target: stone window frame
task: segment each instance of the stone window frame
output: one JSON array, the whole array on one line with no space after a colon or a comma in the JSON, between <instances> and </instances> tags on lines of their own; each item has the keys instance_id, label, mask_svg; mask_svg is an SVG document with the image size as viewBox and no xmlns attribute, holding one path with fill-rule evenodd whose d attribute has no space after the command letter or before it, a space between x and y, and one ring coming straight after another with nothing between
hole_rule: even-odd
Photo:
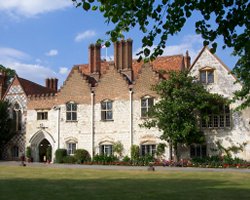
<instances>
[{"instance_id":1,"label":"stone window frame","mask_svg":"<svg viewBox=\"0 0 250 200\"><path fill-rule=\"evenodd\" d=\"M140 147L140 155L142 156L149 155L154 156L156 153L157 149L157 145L153 143L151 144L152 143L148 144L149 143L145 144L141 144Z\"/></svg>"},{"instance_id":2,"label":"stone window frame","mask_svg":"<svg viewBox=\"0 0 250 200\"><path fill-rule=\"evenodd\" d=\"M220 111L217 113L207 113L208 117L208 119L201 118L201 128L204 129L219 129L232 128L232 124L231 113L230 106L228 105L218 105ZM209 112L211 111L207 111L205 112Z\"/></svg>"},{"instance_id":3,"label":"stone window frame","mask_svg":"<svg viewBox=\"0 0 250 200\"><path fill-rule=\"evenodd\" d=\"M38 110L37 113L37 120L39 121L44 120L48 120L48 111L46 110Z\"/></svg>"},{"instance_id":4,"label":"stone window frame","mask_svg":"<svg viewBox=\"0 0 250 200\"><path fill-rule=\"evenodd\" d=\"M141 118L144 119L149 117L148 114L148 112L150 109L155 103L155 98L153 96L147 95L143 95L145 96L141 97L141 102L140 100L141 104ZM152 100L152 105L149 105L149 100ZM143 102L146 101L145 103L147 104L143 105ZM144 109L145 111L142 110Z\"/></svg>"},{"instance_id":5,"label":"stone window frame","mask_svg":"<svg viewBox=\"0 0 250 200\"><path fill-rule=\"evenodd\" d=\"M202 158L207 156L208 155L207 152L207 144L191 144L190 147L190 158Z\"/></svg>"},{"instance_id":6,"label":"stone window frame","mask_svg":"<svg viewBox=\"0 0 250 200\"><path fill-rule=\"evenodd\" d=\"M77 122L77 117L78 105L77 103L73 101L70 101L66 103L66 122ZM75 107L75 108L73 107L74 105Z\"/></svg>"},{"instance_id":7,"label":"stone window frame","mask_svg":"<svg viewBox=\"0 0 250 200\"><path fill-rule=\"evenodd\" d=\"M104 99L106 100L102 100L100 103L101 109L101 121L111 121L115 120L113 118L113 101L109 99ZM110 106L111 104L111 108Z\"/></svg>"},{"instance_id":8,"label":"stone window frame","mask_svg":"<svg viewBox=\"0 0 250 200\"><path fill-rule=\"evenodd\" d=\"M208 67L205 67L199 70L199 79L202 84L214 84L216 82L215 79L215 72L216 70L214 68L210 67L206 66ZM212 81L209 76L211 74L213 78Z\"/></svg>"},{"instance_id":9,"label":"stone window frame","mask_svg":"<svg viewBox=\"0 0 250 200\"><path fill-rule=\"evenodd\" d=\"M66 143L67 147L67 154L70 155L74 155L76 150L77 150L77 142L70 141Z\"/></svg>"},{"instance_id":10,"label":"stone window frame","mask_svg":"<svg viewBox=\"0 0 250 200\"><path fill-rule=\"evenodd\" d=\"M15 130L16 132L21 131L22 131L22 109L20 105L20 103L16 102L15 102L13 106L12 116L13 118L13 123L16 123L14 124Z\"/></svg>"},{"instance_id":11,"label":"stone window frame","mask_svg":"<svg viewBox=\"0 0 250 200\"><path fill-rule=\"evenodd\" d=\"M100 144L99 147L99 151L100 155L105 155L109 156L113 155L113 145L111 144Z\"/></svg>"}]
</instances>

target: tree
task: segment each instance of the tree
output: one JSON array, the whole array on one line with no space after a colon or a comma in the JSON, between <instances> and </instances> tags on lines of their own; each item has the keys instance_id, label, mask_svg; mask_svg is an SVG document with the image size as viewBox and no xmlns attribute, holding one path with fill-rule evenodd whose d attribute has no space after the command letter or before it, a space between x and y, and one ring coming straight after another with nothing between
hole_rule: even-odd
<instances>
[{"instance_id":1,"label":"tree","mask_svg":"<svg viewBox=\"0 0 250 200\"><path fill-rule=\"evenodd\" d=\"M1 70L5 72L7 76L7 84L10 84L10 82L12 79L16 74L15 70L8 68L0 64L0 72Z\"/></svg>"},{"instance_id":2,"label":"tree","mask_svg":"<svg viewBox=\"0 0 250 200\"><path fill-rule=\"evenodd\" d=\"M205 139L200 127L200 123L202 119L207 119L207 115L204 111L208 109L217 112L218 105L226 103L226 100L217 94L212 94L207 91L200 82L196 81L195 77L188 76L188 71L182 71L178 72L174 71L169 71L168 74L169 78L160 82L152 88L160 95L160 100L153 106L149 112L149 118L141 126L148 128L157 127L163 132L161 139L167 140L170 144L170 151L173 145L175 160L178 160L179 155L178 152L178 145L181 144L203 143Z\"/></svg>"},{"instance_id":3,"label":"tree","mask_svg":"<svg viewBox=\"0 0 250 200\"><path fill-rule=\"evenodd\" d=\"M13 136L15 134L11 128L12 126L12 121L10 117L9 116L9 111L10 103L7 101L0 100L0 147L1 145L0 151L1 151L3 147ZM1 157L1 153L0 155Z\"/></svg>"},{"instance_id":4,"label":"tree","mask_svg":"<svg viewBox=\"0 0 250 200\"><path fill-rule=\"evenodd\" d=\"M114 28L106 32L111 39L104 44L109 47L111 41L113 42L123 37L122 32L127 32L133 28L138 27L144 36L142 39L142 44L143 50L139 53L141 61L142 55L152 60L162 54L169 36L177 34L184 26L187 20L196 14L200 15L195 24L196 33L201 35L204 40L204 45L212 44L211 52L215 52L217 47L216 39L221 35L224 40L224 44L223 48L228 47L233 47L235 55L241 58L234 68L233 72L243 85L242 90L236 93L236 99L240 99L244 100L243 108L250 105L250 53L250 2L247 0L226 0L220 1L202 0L174 0L176 1L164 0L160 1L156 0L124 0L120 1L112 0L72 0L77 7L81 7L86 11L90 10L102 12L107 23L114 23ZM152 53L149 48L154 45L154 42L158 42L158 44L154 49ZM99 42L103 42L101 39Z\"/></svg>"}]
</instances>

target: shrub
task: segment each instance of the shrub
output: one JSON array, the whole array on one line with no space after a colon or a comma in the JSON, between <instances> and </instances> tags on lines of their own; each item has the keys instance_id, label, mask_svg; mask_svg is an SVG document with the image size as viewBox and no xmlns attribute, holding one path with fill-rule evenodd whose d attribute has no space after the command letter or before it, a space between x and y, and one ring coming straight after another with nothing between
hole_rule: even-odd
<instances>
[{"instance_id":1,"label":"shrub","mask_svg":"<svg viewBox=\"0 0 250 200\"><path fill-rule=\"evenodd\" d=\"M131 160L134 162L139 159L140 152L139 151L139 146L135 145L132 145L131 148Z\"/></svg>"},{"instance_id":2,"label":"shrub","mask_svg":"<svg viewBox=\"0 0 250 200\"><path fill-rule=\"evenodd\" d=\"M122 161L125 162L130 162L132 160L127 156L125 156Z\"/></svg>"},{"instance_id":3,"label":"shrub","mask_svg":"<svg viewBox=\"0 0 250 200\"><path fill-rule=\"evenodd\" d=\"M87 150L83 149L77 149L75 152L74 157L77 163L80 164L87 161L90 161L91 159L90 155Z\"/></svg>"},{"instance_id":4,"label":"shrub","mask_svg":"<svg viewBox=\"0 0 250 200\"><path fill-rule=\"evenodd\" d=\"M119 141L113 144L113 152L116 153L120 158L122 155L122 153L124 149L123 144Z\"/></svg>"},{"instance_id":5,"label":"shrub","mask_svg":"<svg viewBox=\"0 0 250 200\"><path fill-rule=\"evenodd\" d=\"M66 155L68 156L63 157L63 163L73 164L76 163L76 160L74 156Z\"/></svg>"},{"instance_id":6,"label":"shrub","mask_svg":"<svg viewBox=\"0 0 250 200\"><path fill-rule=\"evenodd\" d=\"M112 155L104 155L106 154L100 155L96 154L93 158L93 162L96 162L100 164L109 164L111 163L119 160L116 156Z\"/></svg>"},{"instance_id":7,"label":"shrub","mask_svg":"<svg viewBox=\"0 0 250 200\"><path fill-rule=\"evenodd\" d=\"M26 157L30 159L31 157L31 147L29 145L26 149Z\"/></svg>"},{"instance_id":8,"label":"shrub","mask_svg":"<svg viewBox=\"0 0 250 200\"><path fill-rule=\"evenodd\" d=\"M67 155L67 150L65 149L57 149L55 153L55 162L58 163L63 163L64 156L65 158Z\"/></svg>"}]
</instances>

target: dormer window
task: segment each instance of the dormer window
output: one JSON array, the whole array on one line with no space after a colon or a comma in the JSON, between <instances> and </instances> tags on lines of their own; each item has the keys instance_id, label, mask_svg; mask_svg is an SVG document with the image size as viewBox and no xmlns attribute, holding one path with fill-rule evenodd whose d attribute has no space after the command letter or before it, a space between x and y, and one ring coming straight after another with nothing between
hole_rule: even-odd
<instances>
[{"instance_id":1,"label":"dormer window","mask_svg":"<svg viewBox=\"0 0 250 200\"><path fill-rule=\"evenodd\" d=\"M202 68L204 69L200 70L200 79L201 83L208 84L214 83L214 69L209 67L205 67L207 68Z\"/></svg>"}]
</instances>

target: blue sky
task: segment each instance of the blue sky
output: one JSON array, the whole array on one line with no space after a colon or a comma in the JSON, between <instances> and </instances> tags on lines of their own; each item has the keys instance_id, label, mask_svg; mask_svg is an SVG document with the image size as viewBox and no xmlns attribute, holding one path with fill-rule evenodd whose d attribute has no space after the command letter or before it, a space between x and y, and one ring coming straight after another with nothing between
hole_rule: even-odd
<instances>
[{"instance_id":1,"label":"blue sky","mask_svg":"<svg viewBox=\"0 0 250 200\"><path fill-rule=\"evenodd\" d=\"M50 77L55 77L59 78L59 83L62 84L73 65L88 63L88 46L99 38L105 39L105 32L112 27L104 23L104 19L100 13L96 12L85 12L79 8L75 8L70 0L0 0L0 64L15 69L19 76L44 85L44 79ZM202 47L202 39L194 32L194 22L197 16L194 16L187 24L179 34L169 39L166 49L164 51L164 55L184 54L188 49L193 61ZM220 37L217 41L219 45L216 53L227 66L231 69L235 64L237 59L231 56L232 49L221 50L222 42ZM142 34L135 29L124 36L133 39L133 49L134 55L138 52L141 46L141 40ZM107 49L108 59L113 59L113 47ZM102 49L102 56L105 56L105 49Z\"/></svg>"}]
</instances>

